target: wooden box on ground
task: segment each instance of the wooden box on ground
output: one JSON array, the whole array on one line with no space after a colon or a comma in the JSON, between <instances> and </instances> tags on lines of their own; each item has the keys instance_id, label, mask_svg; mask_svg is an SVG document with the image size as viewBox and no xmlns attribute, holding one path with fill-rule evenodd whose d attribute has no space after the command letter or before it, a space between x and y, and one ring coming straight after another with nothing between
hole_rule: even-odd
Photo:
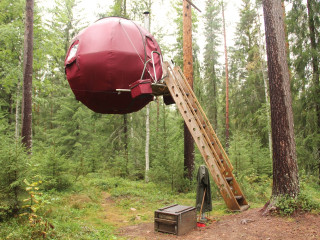
<instances>
[{"instance_id":1,"label":"wooden box on ground","mask_svg":"<svg viewBox=\"0 0 320 240\"><path fill-rule=\"evenodd\" d=\"M195 228L197 224L196 207L184 206L176 204L174 205L168 206L155 211L155 231L174 234L178 235L182 235L186 233Z\"/></svg>"}]
</instances>

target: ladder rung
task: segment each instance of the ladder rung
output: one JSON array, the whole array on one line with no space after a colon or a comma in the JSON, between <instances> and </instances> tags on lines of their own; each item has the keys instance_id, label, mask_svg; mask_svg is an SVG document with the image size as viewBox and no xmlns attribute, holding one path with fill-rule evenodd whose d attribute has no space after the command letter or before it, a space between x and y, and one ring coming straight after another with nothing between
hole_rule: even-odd
<instances>
[{"instance_id":1,"label":"ladder rung","mask_svg":"<svg viewBox=\"0 0 320 240\"><path fill-rule=\"evenodd\" d=\"M240 207L240 211L244 211L248 209L250 206L248 205L243 205L241 206Z\"/></svg>"},{"instance_id":2,"label":"ladder rung","mask_svg":"<svg viewBox=\"0 0 320 240\"><path fill-rule=\"evenodd\" d=\"M226 177L227 182L231 182L233 179L233 177Z\"/></svg>"},{"instance_id":3,"label":"ladder rung","mask_svg":"<svg viewBox=\"0 0 320 240\"><path fill-rule=\"evenodd\" d=\"M236 196L235 195L235 199L239 201L240 200L244 197L240 195Z\"/></svg>"},{"instance_id":4,"label":"ladder rung","mask_svg":"<svg viewBox=\"0 0 320 240\"><path fill-rule=\"evenodd\" d=\"M217 137L214 132L210 123L204 113L198 101L181 70L177 67L171 68L169 64L165 63L167 69L168 77L165 78L165 84L167 85L171 95L176 103L178 108L186 123L207 165L214 180L223 187L225 191L221 191L223 197L228 207L229 208L234 211L245 211L249 206L239 187L236 179L232 174L232 167Z\"/></svg>"}]
</instances>

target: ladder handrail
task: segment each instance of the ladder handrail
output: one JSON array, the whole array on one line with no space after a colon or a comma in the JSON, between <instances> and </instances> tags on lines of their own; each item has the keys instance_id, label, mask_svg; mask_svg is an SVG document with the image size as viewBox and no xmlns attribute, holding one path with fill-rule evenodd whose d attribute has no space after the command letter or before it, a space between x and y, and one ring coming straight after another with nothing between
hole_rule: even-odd
<instances>
[{"instance_id":1,"label":"ladder handrail","mask_svg":"<svg viewBox=\"0 0 320 240\"><path fill-rule=\"evenodd\" d=\"M193 115L195 118L202 133L205 137L208 143L210 143L210 139L205 130L204 130L200 120L197 114L195 113L193 109L192 108ZM220 167L223 173L225 170L223 164L219 160L219 156L218 154L211 144L209 146L211 150L214 154L214 156L216 159L219 167ZM190 106L192 106L192 104L188 98L186 98L187 104ZM181 85L181 84L178 79L177 82L177 84L179 84L181 89L184 91L182 86ZM181 68L175 67L176 70L178 70ZM172 75L176 78L176 77L173 73ZM169 69L172 69L170 68L172 67L168 66ZM188 91L191 92L192 92L193 95L193 91ZM180 75L182 74L179 71ZM198 108L198 104L196 104L197 106Z\"/></svg>"},{"instance_id":2,"label":"ladder handrail","mask_svg":"<svg viewBox=\"0 0 320 240\"><path fill-rule=\"evenodd\" d=\"M208 119L190 86L180 68L176 67L172 68L167 61L164 64L164 77L167 88L171 95L193 138L203 158L214 181L217 185L224 200L229 209L235 211L242 211L248 209L249 206L243 193L234 175L229 165L227 156Z\"/></svg>"},{"instance_id":3,"label":"ladder handrail","mask_svg":"<svg viewBox=\"0 0 320 240\"><path fill-rule=\"evenodd\" d=\"M218 145L222 153L222 154L226 161L231 171L233 170L233 168L232 164L225 151L214 130L213 129L211 124L203 110L194 93L187 80L179 67L177 67L178 70L181 76L184 80L189 91L193 96L195 102L200 110L201 114L203 117L205 121L207 126L208 126L210 131L214 137L214 138Z\"/></svg>"}]
</instances>

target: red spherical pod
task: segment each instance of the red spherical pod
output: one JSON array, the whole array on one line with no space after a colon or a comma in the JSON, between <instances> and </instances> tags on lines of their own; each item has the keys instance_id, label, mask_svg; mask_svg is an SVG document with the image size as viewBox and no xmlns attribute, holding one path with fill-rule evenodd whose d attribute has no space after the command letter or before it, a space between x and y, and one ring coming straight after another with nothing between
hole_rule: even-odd
<instances>
[{"instance_id":1,"label":"red spherical pod","mask_svg":"<svg viewBox=\"0 0 320 240\"><path fill-rule=\"evenodd\" d=\"M79 33L73 40L67 54L65 61L65 69L67 78L70 86L77 99L94 111L99 113L118 114L122 114L134 112L139 110L149 103L154 98L150 93L150 83L155 82L160 79L162 75L161 52L160 48L154 37L143 28L134 23L133 21L117 17L110 17L99 20ZM141 90L135 92L132 97L130 87L132 88L141 86Z\"/></svg>"}]
</instances>

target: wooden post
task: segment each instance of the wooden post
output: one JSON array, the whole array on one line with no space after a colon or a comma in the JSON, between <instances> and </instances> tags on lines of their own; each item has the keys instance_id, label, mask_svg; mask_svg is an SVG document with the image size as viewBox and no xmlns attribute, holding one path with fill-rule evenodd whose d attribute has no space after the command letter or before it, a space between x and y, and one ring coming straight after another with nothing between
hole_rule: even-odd
<instances>
[{"instance_id":1,"label":"wooden post","mask_svg":"<svg viewBox=\"0 0 320 240\"><path fill-rule=\"evenodd\" d=\"M192 16L191 5L185 0L183 2L183 66L184 74L191 88L193 88L193 66L192 43ZM194 142L191 134L185 122L184 125L184 167L186 171L186 177L191 180L194 167Z\"/></svg>"}]
</instances>

